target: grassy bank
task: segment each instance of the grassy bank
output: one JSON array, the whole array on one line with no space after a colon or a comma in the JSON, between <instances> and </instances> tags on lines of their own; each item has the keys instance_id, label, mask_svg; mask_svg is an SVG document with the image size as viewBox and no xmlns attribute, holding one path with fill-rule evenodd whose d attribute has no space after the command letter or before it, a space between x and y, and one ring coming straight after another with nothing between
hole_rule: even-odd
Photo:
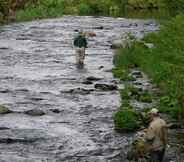
<instances>
[{"instance_id":1,"label":"grassy bank","mask_svg":"<svg viewBox=\"0 0 184 162\"><path fill-rule=\"evenodd\" d=\"M112 16L135 17L142 18L146 17L163 18L169 17L170 15L174 15L179 12L184 10L184 4L183 0L176 0L178 1L170 0L0 0L0 22L7 18L8 14L12 18L20 21L38 19L43 18L54 17L58 17L64 14L88 15L97 15Z\"/></svg>"},{"instance_id":2,"label":"grassy bank","mask_svg":"<svg viewBox=\"0 0 184 162\"><path fill-rule=\"evenodd\" d=\"M127 71L131 67L137 67L147 73L152 80L154 84L155 84L159 87L160 91L155 94L158 98L159 101L158 106L161 112L169 113L174 118L182 120L184 116L184 66L183 68L184 60L184 15L179 15L174 18L162 26L158 33L153 33L149 34L141 41L134 42L131 48L125 48L119 50L117 56L116 54L115 61L116 71L122 70ZM143 42L154 44L154 48L148 48Z\"/></svg>"},{"instance_id":3,"label":"grassy bank","mask_svg":"<svg viewBox=\"0 0 184 162\"><path fill-rule=\"evenodd\" d=\"M164 0L26 0L2 0L0 3L0 20L4 15L4 19L9 13L14 19L16 16L16 20L20 21L37 19L51 17L58 17L64 14L89 15L97 15L112 16L135 17L149 17L164 18L169 16L169 11L182 10L182 6L179 2L175 3L174 1ZM179 0L182 1L184 0Z\"/></svg>"}]
</instances>

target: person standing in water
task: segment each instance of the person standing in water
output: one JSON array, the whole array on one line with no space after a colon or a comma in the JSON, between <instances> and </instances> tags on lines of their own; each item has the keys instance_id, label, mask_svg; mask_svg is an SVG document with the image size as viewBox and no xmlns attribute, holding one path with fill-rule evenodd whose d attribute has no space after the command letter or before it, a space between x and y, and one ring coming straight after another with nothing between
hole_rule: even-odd
<instances>
[{"instance_id":1,"label":"person standing in water","mask_svg":"<svg viewBox=\"0 0 184 162\"><path fill-rule=\"evenodd\" d=\"M85 55L85 51L87 47L87 38L86 40L85 34L81 29L78 34L74 39L74 42L73 43L75 47L76 59L76 63L78 67L83 67L84 63Z\"/></svg>"}]
</instances>

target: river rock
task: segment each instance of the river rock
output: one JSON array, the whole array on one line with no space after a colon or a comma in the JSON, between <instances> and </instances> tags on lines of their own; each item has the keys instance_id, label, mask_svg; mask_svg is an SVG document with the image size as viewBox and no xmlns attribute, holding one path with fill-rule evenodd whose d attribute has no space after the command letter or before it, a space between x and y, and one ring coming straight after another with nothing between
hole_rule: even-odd
<instances>
[{"instance_id":1,"label":"river rock","mask_svg":"<svg viewBox=\"0 0 184 162\"><path fill-rule=\"evenodd\" d=\"M112 42L111 49L115 49L122 48L130 47L131 45L131 41L126 39L122 40L124 39L120 40L115 40Z\"/></svg>"},{"instance_id":2,"label":"river rock","mask_svg":"<svg viewBox=\"0 0 184 162\"><path fill-rule=\"evenodd\" d=\"M43 110L37 109L34 109L26 111L24 113L31 116L40 116L45 115L45 112L41 111Z\"/></svg>"},{"instance_id":3,"label":"river rock","mask_svg":"<svg viewBox=\"0 0 184 162\"><path fill-rule=\"evenodd\" d=\"M134 81L133 84L137 86L142 86L144 84L142 82L138 81Z\"/></svg>"},{"instance_id":4,"label":"river rock","mask_svg":"<svg viewBox=\"0 0 184 162\"><path fill-rule=\"evenodd\" d=\"M49 135L45 134L46 133L40 130L28 129L8 129L6 130L1 130L0 139L0 143L10 144L19 143L24 143L28 144L29 143L33 143L40 140L44 140L45 138L49 138Z\"/></svg>"},{"instance_id":5,"label":"river rock","mask_svg":"<svg viewBox=\"0 0 184 162\"><path fill-rule=\"evenodd\" d=\"M153 43L144 43L144 46L149 49L151 49L155 47Z\"/></svg>"},{"instance_id":6,"label":"river rock","mask_svg":"<svg viewBox=\"0 0 184 162\"><path fill-rule=\"evenodd\" d=\"M9 130L11 128L5 127L0 127L0 130Z\"/></svg>"},{"instance_id":7,"label":"river rock","mask_svg":"<svg viewBox=\"0 0 184 162\"><path fill-rule=\"evenodd\" d=\"M59 113L62 112L58 109L50 109L51 112L55 113Z\"/></svg>"},{"instance_id":8,"label":"river rock","mask_svg":"<svg viewBox=\"0 0 184 162\"><path fill-rule=\"evenodd\" d=\"M10 48L8 47L0 47L0 50L8 50Z\"/></svg>"},{"instance_id":9,"label":"river rock","mask_svg":"<svg viewBox=\"0 0 184 162\"><path fill-rule=\"evenodd\" d=\"M0 114L7 114L13 112L10 110L6 107L2 105L0 105Z\"/></svg>"},{"instance_id":10,"label":"river rock","mask_svg":"<svg viewBox=\"0 0 184 162\"><path fill-rule=\"evenodd\" d=\"M93 84L93 82L89 80L86 80L81 83L84 84L88 85Z\"/></svg>"},{"instance_id":11,"label":"river rock","mask_svg":"<svg viewBox=\"0 0 184 162\"><path fill-rule=\"evenodd\" d=\"M137 78L143 78L143 76L141 72L139 71L134 71L130 73L132 74L131 75L136 77Z\"/></svg>"},{"instance_id":12,"label":"river rock","mask_svg":"<svg viewBox=\"0 0 184 162\"><path fill-rule=\"evenodd\" d=\"M68 91L68 93L77 94L85 95L89 94L93 91L95 90L93 89L89 89L79 88L75 88L77 89L72 89Z\"/></svg>"},{"instance_id":13,"label":"river rock","mask_svg":"<svg viewBox=\"0 0 184 162\"><path fill-rule=\"evenodd\" d=\"M103 30L105 28L102 26L95 26L97 27L93 27L93 29Z\"/></svg>"},{"instance_id":14,"label":"river rock","mask_svg":"<svg viewBox=\"0 0 184 162\"><path fill-rule=\"evenodd\" d=\"M11 91L8 89L0 89L0 93L9 93Z\"/></svg>"},{"instance_id":15,"label":"river rock","mask_svg":"<svg viewBox=\"0 0 184 162\"><path fill-rule=\"evenodd\" d=\"M104 68L104 66L99 66L98 70L99 68L99 70Z\"/></svg>"},{"instance_id":16,"label":"river rock","mask_svg":"<svg viewBox=\"0 0 184 162\"><path fill-rule=\"evenodd\" d=\"M179 123L171 123L167 124L167 127L170 129L178 129L182 128L182 124L178 122Z\"/></svg>"},{"instance_id":17,"label":"river rock","mask_svg":"<svg viewBox=\"0 0 184 162\"><path fill-rule=\"evenodd\" d=\"M28 99L35 101L40 101L45 99L38 97L32 97Z\"/></svg>"},{"instance_id":18,"label":"river rock","mask_svg":"<svg viewBox=\"0 0 184 162\"><path fill-rule=\"evenodd\" d=\"M97 83L99 84L95 84L95 88L100 90L107 91L117 90L118 89L117 85L111 84L107 84Z\"/></svg>"},{"instance_id":19,"label":"river rock","mask_svg":"<svg viewBox=\"0 0 184 162\"><path fill-rule=\"evenodd\" d=\"M12 144L15 143L31 143L37 141L32 139L16 138L0 138L0 143Z\"/></svg>"},{"instance_id":20,"label":"river rock","mask_svg":"<svg viewBox=\"0 0 184 162\"><path fill-rule=\"evenodd\" d=\"M97 81L102 80L102 78L94 77L95 76L90 76L85 79L88 81Z\"/></svg>"}]
</instances>

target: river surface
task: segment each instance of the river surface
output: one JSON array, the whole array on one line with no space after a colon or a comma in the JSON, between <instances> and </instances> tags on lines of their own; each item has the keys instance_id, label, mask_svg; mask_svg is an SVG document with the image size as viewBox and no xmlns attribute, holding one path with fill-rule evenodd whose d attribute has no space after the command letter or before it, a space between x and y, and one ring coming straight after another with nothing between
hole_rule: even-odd
<instances>
[{"instance_id":1,"label":"river surface","mask_svg":"<svg viewBox=\"0 0 184 162\"><path fill-rule=\"evenodd\" d=\"M55 19L49 19L37 21L21 23L15 23L1 27L0 32L0 104L5 105L14 112L0 116L0 162L126 162L125 155L127 146L132 139L131 135L124 135L116 133L113 128L112 114L116 111L120 104L120 98L117 90L111 91L105 91L94 89L95 83L116 84L118 81L113 78L111 71L113 67L113 51L110 47L113 40L117 40L124 36L129 32L140 38L146 33L158 29L154 20L135 20L121 18L101 17L94 17L64 16L63 18ZM75 64L75 55L72 43L73 38L76 34L75 30L82 28L85 31L91 31L95 32L97 36L88 38L88 44L87 55L85 61L85 65L83 69L78 69ZM24 112L32 109L38 109L44 111L45 115L39 116L33 116L25 114ZM85 79L92 76L96 78L89 84Z\"/></svg>"}]
</instances>

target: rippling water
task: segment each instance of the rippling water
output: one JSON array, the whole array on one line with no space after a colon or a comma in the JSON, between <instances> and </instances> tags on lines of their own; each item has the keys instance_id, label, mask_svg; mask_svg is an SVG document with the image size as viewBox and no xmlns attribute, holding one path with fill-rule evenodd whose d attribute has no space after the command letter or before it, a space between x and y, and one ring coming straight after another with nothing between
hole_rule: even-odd
<instances>
[{"instance_id":1,"label":"rippling water","mask_svg":"<svg viewBox=\"0 0 184 162\"><path fill-rule=\"evenodd\" d=\"M5 162L104 162L117 162L121 161L125 162L126 147L131 139L131 136L117 134L113 129L112 113L116 111L120 104L120 99L118 91L102 91L94 89L94 84L99 83L113 84L116 82L110 71L113 67L112 61L114 52L110 47L113 40L121 39L128 31L137 37L142 37L144 33L155 30L157 27L153 20L134 20L121 18L101 17L94 17L64 16L63 18L11 24L0 28L0 103L7 106L16 113L12 113L0 116L0 128L6 127L7 129L0 129L0 161ZM95 32L97 36L89 39L89 46L86 57L84 69L77 69L75 65L75 60L74 49L72 45L72 40L76 33L75 30L81 28L86 31L91 31ZM40 109L44 111L45 115L35 117L21 113L32 109ZM84 82L89 75L100 79L97 81L93 81L93 84L84 84Z\"/></svg>"}]
</instances>

